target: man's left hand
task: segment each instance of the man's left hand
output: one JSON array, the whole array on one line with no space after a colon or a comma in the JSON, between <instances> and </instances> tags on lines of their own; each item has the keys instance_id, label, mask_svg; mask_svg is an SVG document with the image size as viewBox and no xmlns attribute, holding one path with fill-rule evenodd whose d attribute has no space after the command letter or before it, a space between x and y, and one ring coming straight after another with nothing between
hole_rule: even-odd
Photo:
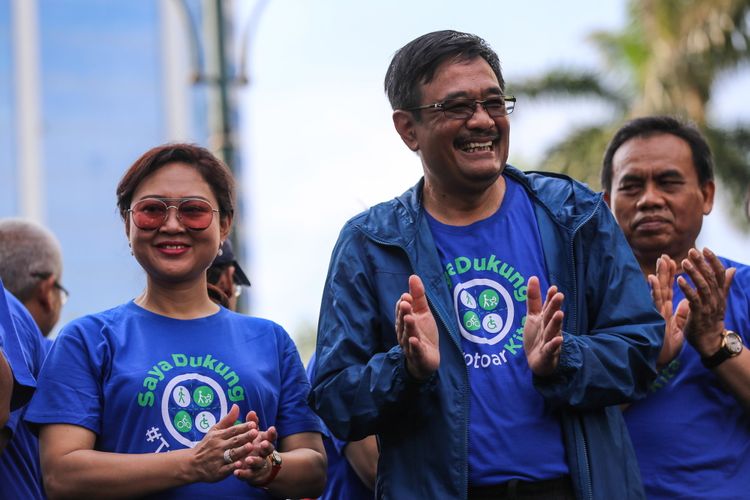
<instances>
[{"instance_id":1,"label":"man's left hand","mask_svg":"<svg viewBox=\"0 0 750 500\"><path fill-rule=\"evenodd\" d=\"M684 271L695 284L695 288L691 287L687 280L682 276L678 278L678 284L689 303L690 309L684 331L686 339L698 352L703 357L711 356L720 349L724 327L724 319L726 308L726 300L736 269L732 268L725 270L717 256L706 247L702 253L695 249L691 249L688 253L688 257L681 262Z\"/></svg>"},{"instance_id":2,"label":"man's left hand","mask_svg":"<svg viewBox=\"0 0 750 500\"><path fill-rule=\"evenodd\" d=\"M523 342L528 364L533 373L538 376L552 375L558 364L563 339L562 334L562 325L564 314L561 309L564 298L563 294L557 291L557 286L551 286L547 292L546 300L542 303L540 286L538 278L534 276L529 279L527 291L527 313L523 335Z\"/></svg>"}]
</instances>

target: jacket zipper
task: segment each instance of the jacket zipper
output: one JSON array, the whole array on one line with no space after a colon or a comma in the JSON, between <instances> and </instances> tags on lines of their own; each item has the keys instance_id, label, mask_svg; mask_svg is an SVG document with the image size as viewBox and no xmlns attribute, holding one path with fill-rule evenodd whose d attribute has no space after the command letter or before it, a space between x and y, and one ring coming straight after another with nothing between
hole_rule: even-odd
<instances>
[{"instance_id":1,"label":"jacket zipper","mask_svg":"<svg viewBox=\"0 0 750 500\"><path fill-rule=\"evenodd\" d=\"M444 328L452 342L459 352L463 352L460 345L442 315L439 309L435 306L430 294L427 293L427 287L425 287L425 295L431 310ZM409 254L403 246L382 240L365 231L367 237L379 244L396 248L402 250L406 256L416 275L417 267ZM468 380L469 376L468 369L464 362L465 382L462 393L464 408L468 409L469 402L467 394ZM465 498L468 491L468 456L464 456L464 465L464 493L463 498ZM464 415L464 426L463 424L464 434L465 450L468 450L468 425L466 422L466 415Z\"/></svg>"},{"instance_id":2,"label":"jacket zipper","mask_svg":"<svg viewBox=\"0 0 750 500\"><path fill-rule=\"evenodd\" d=\"M577 306L573 310L571 321L575 331L578 331L577 305L578 297L576 267L574 248L576 235L580 228L592 219L597 210L600 209L601 199L592 212L574 228L571 234L570 247L570 268L572 273L573 303ZM593 499L593 494L591 480L590 461L586 436L583 430L582 416L578 416L576 419L579 425L584 458L585 482L587 489L586 494L589 499Z\"/></svg>"},{"instance_id":3,"label":"jacket zipper","mask_svg":"<svg viewBox=\"0 0 750 500\"><path fill-rule=\"evenodd\" d=\"M464 486L463 490L465 499L468 489L468 424L466 421L466 413L468 413L469 404L467 391L469 375L468 368L464 362L464 369L466 377L462 392L463 406L465 408L464 423L463 427L464 433L465 450L467 450L467 455L465 456L463 461L464 465ZM428 294L425 293L428 303L436 314L442 325L448 333L451 340L461 354L463 352L460 345L443 318L439 310L434 305Z\"/></svg>"}]
</instances>

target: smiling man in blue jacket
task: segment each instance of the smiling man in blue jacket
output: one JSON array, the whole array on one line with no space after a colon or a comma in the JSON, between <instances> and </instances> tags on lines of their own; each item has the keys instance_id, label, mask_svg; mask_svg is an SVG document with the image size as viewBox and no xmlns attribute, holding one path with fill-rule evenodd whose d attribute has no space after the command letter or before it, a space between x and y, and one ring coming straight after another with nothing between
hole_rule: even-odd
<instances>
[{"instance_id":1,"label":"smiling man in blue jacket","mask_svg":"<svg viewBox=\"0 0 750 500\"><path fill-rule=\"evenodd\" d=\"M323 296L311 403L337 437L353 441L374 433L381 447L376 490L377 498L639 498L644 495L632 447L617 405L643 397L652 378L664 323L653 307L635 259L601 196L569 178L548 174L526 174L506 164L509 147L509 118L516 99L506 93L497 55L479 36L451 31L439 31L415 39L395 53L384 83L392 106L394 126L406 145L420 157L425 178L403 195L360 214L346 224L335 247Z\"/></svg>"}]
</instances>

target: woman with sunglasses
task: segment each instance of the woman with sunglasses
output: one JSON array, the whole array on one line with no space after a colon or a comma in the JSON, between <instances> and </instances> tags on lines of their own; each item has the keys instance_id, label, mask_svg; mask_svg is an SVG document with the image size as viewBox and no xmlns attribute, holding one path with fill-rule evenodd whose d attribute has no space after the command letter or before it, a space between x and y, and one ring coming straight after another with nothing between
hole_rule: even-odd
<instances>
[{"instance_id":1,"label":"woman with sunglasses","mask_svg":"<svg viewBox=\"0 0 750 500\"><path fill-rule=\"evenodd\" d=\"M284 330L273 322L236 314L211 302L207 291L206 272L229 233L233 216L234 181L228 169L205 149L191 145L175 144L153 148L128 169L117 188L118 205L133 255L146 273L146 290L134 300L110 310L74 321L61 331L41 373L36 394L27 413L27 420L40 426L40 452L45 485L49 496L92 497L129 497L153 495L163 498L253 498L318 496L324 486L326 462L319 421L305 403L309 387L296 347Z\"/></svg>"}]
</instances>

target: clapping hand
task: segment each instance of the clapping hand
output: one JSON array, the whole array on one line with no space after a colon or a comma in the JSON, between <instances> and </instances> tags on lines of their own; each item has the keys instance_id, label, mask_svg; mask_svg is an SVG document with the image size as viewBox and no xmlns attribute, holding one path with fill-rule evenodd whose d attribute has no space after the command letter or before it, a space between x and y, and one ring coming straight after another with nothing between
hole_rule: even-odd
<instances>
[{"instance_id":1,"label":"clapping hand","mask_svg":"<svg viewBox=\"0 0 750 500\"><path fill-rule=\"evenodd\" d=\"M688 257L681 262L684 271L695 284L695 288L691 287L685 278L679 277L677 281L689 304L689 311L684 328L685 337L702 357L710 356L720 349L724 327L724 319L727 297L736 269L732 268L725 270L717 256L706 247L702 253L695 249L691 249L688 253Z\"/></svg>"},{"instance_id":2,"label":"clapping hand","mask_svg":"<svg viewBox=\"0 0 750 500\"><path fill-rule=\"evenodd\" d=\"M249 451L244 458L236 463L236 468L234 472L235 477L247 481L251 484L256 485L264 483L271 473L271 469L268 458L275 449L274 443L276 442L278 436L275 427L271 426L265 431L258 431L253 440L248 446ZM254 411L250 411L246 417L246 422L252 423L259 428L259 421L257 415Z\"/></svg>"},{"instance_id":3,"label":"clapping hand","mask_svg":"<svg viewBox=\"0 0 750 500\"><path fill-rule=\"evenodd\" d=\"M528 280L527 297L527 314L523 332L523 345L529 367L536 376L547 376L552 374L557 367L563 340L562 333L562 325L564 314L561 309L564 298L563 294L557 291L557 286L551 286L547 292L546 300L542 303L541 293L539 281L535 275Z\"/></svg>"},{"instance_id":4,"label":"clapping hand","mask_svg":"<svg viewBox=\"0 0 750 500\"><path fill-rule=\"evenodd\" d=\"M257 422L251 421L234 425L239 416L239 409L238 405L233 405L228 413L208 431L201 441L193 449L193 471L198 477L197 481L215 482L223 479L228 476L253 449L252 443L258 436Z\"/></svg>"},{"instance_id":5,"label":"clapping hand","mask_svg":"<svg viewBox=\"0 0 750 500\"><path fill-rule=\"evenodd\" d=\"M690 309L687 299L680 301L676 310L673 309L673 285L677 267L677 263L665 254L657 259L656 268L656 274L650 274L647 279L651 287L652 298L657 309L665 321L665 331L662 348L657 361L657 369L661 369L671 362L679 353L684 343L684 329Z\"/></svg>"},{"instance_id":6,"label":"clapping hand","mask_svg":"<svg viewBox=\"0 0 750 500\"><path fill-rule=\"evenodd\" d=\"M398 342L402 349L406 358L406 365L410 374L418 380L425 380L437 370L440 363L439 340L437 325L428 304L423 284L419 276L413 275L409 279L409 292L402 295L396 305L395 314L396 318L395 327Z\"/></svg>"}]
</instances>

